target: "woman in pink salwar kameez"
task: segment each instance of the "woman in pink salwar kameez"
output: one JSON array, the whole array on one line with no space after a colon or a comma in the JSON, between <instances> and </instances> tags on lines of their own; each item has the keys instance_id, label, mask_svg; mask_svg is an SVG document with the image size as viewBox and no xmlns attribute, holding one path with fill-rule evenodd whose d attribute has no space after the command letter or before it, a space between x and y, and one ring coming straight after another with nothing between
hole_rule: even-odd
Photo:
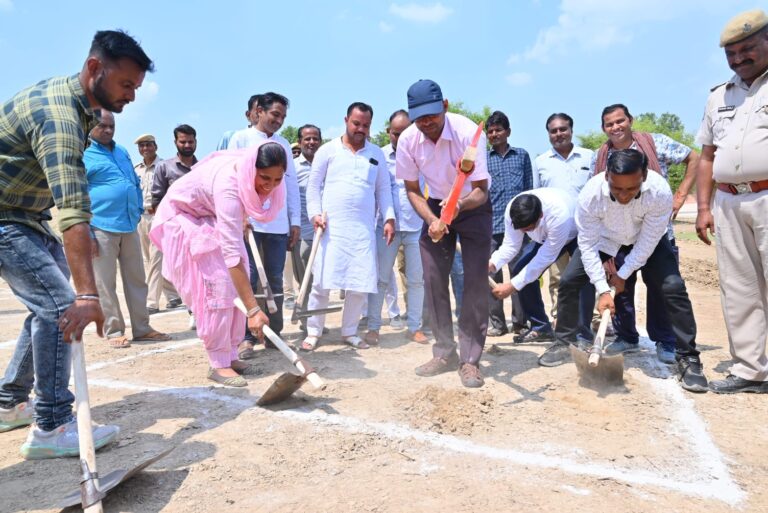
<instances>
[{"instance_id":1,"label":"woman in pink salwar kameez","mask_svg":"<svg viewBox=\"0 0 768 513\"><path fill-rule=\"evenodd\" d=\"M241 342L244 323L256 336L261 336L262 326L268 323L267 316L258 308L249 280L249 268L244 239L244 227L248 216L260 222L268 222L276 216L285 201L285 187L282 181L288 157L281 144L265 141L257 146L242 150L215 152L200 162L187 174L173 183L157 210L150 233L151 240L163 253L162 275L174 284L181 297L194 313L197 321L197 333L204 343L210 365L208 379L230 386L244 386L248 383L240 376L254 369L238 359L237 346ZM238 297L243 301L248 312L247 316L235 308L233 301Z\"/></svg>"}]
</instances>

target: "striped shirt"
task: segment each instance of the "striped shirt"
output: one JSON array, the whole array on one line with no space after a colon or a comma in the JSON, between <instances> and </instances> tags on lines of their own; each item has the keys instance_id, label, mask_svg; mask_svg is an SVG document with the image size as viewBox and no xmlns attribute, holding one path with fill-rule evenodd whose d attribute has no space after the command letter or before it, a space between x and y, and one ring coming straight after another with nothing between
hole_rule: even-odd
<instances>
[{"instance_id":1,"label":"striped shirt","mask_svg":"<svg viewBox=\"0 0 768 513\"><path fill-rule=\"evenodd\" d=\"M95 117L77 75L47 79L21 91L2 105L0 112L0 221L18 222L52 235L46 221L51 219L49 209L55 205L59 209L58 226L62 232L76 224L91 221L91 209L83 157L87 135L95 122Z\"/></svg>"}]
</instances>

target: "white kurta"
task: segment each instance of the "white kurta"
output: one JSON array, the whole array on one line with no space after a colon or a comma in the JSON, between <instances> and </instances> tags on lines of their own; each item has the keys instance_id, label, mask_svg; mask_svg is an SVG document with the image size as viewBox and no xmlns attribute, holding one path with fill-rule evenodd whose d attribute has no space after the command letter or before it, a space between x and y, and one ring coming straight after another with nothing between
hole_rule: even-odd
<instances>
[{"instance_id":1,"label":"white kurta","mask_svg":"<svg viewBox=\"0 0 768 513\"><path fill-rule=\"evenodd\" d=\"M361 150L354 152L343 144L340 136L323 145L315 154L307 188L307 212L309 219L324 212L328 213L326 229L318 250L313 268L314 283L321 289L340 289L368 293L377 293L377 260L375 227L377 205L385 219L394 219L389 175L384 154L380 148L368 142Z\"/></svg>"}]
</instances>

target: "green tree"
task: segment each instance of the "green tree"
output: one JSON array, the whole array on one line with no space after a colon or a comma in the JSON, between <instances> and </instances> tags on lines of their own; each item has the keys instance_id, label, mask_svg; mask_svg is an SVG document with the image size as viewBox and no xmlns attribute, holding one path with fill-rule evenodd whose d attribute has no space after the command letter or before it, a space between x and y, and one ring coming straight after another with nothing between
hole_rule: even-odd
<instances>
[{"instance_id":1,"label":"green tree","mask_svg":"<svg viewBox=\"0 0 768 513\"><path fill-rule=\"evenodd\" d=\"M635 117L633 123L633 131L647 132L664 134L689 147L696 149L694 135L686 131L681 119L675 114L666 112L658 116L654 113L643 113ZM601 131L590 131L577 137L581 146L596 151L607 140L607 136ZM676 191L685 173L685 165L677 164L669 167L668 180L673 191Z\"/></svg>"},{"instance_id":2,"label":"green tree","mask_svg":"<svg viewBox=\"0 0 768 513\"><path fill-rule=\"evenodd\" d=\"M280 131L280 135L289 141L290 145L291 144L298 142L298 128L291 125L287 125Z\"/></svg>"}]
</instances>

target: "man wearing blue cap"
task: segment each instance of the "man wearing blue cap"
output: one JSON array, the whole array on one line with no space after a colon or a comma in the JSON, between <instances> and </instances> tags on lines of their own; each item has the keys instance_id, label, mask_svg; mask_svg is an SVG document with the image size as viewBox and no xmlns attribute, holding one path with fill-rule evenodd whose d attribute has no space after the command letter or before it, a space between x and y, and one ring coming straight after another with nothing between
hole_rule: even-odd
<instances>
[{"instance_id":1,"label":"man wearing blue cap","mask_svg":"<svg viewBox=\"0 0 768 513\"><path fill-rule=\"evenodd\" d=\"M488 321L488 299L487 260L490 253L492 208L488 195L490 183L485 151L479 151L474 167L461 192L454 219L448 229L440 224L439 219L444 201L449 196L457 171L457 163L473 139L478 126L466 117L447 112L448 102L444 100L439 85L430 80L419 80L408 89L409 117L414 123L401 134L396 155L396 176L404 181L409 200L418 214L425 222L420 239L427 303L431 325L436 341L433 347L433 359L415 369L418 376L432 376L458 369L463 386L480 387L484 382L478 366L484 346ZM458 356L453 331L448 279L455 253L457 236L461 237L465 288L459 317ZM419 186L420 174L428 185L429 199L425 199ZM477 144L481 150L487 146L484 133Z\"/></svg>"}]
</instances>

